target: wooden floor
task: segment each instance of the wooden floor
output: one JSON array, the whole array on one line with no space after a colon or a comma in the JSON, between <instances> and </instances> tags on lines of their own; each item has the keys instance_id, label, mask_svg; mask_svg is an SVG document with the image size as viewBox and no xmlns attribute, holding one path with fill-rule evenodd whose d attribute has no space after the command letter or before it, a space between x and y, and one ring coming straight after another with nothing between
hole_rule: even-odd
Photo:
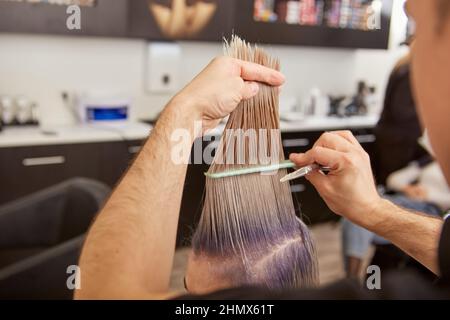
<instances>
[{"instance_id":1,"label":"wooden floor","mask_svg":"<svg viewBox=\"0 0 450 320\"><path fill-rule=\"evenodd\" d=\"M310 229L317 246L319 264L320 280L321 285L325 285L345 277L342 257L341 234L341 228L339 223L328 223L315 226ZM190 249L182 249L177 251L175 255L173 271L171 281L171 290L184 291L183 281L188 253ZM368 252L367 261L370 259L372 252Z\"/></svg>"}]
</instances>

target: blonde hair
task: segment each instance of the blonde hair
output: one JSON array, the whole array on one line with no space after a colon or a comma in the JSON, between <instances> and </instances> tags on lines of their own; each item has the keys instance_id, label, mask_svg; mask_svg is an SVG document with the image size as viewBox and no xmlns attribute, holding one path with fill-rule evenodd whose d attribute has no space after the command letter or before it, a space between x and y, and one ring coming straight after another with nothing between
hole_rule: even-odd
<instances>
[{"instance_id":1,"label":"blonde hair","mask_svg":"<svg viewBox=\"0 0 450 320\"><path fill-rule=\"evenodd\" d=\"M215 179L207 178L203 211L192 242L194 256L210 258L214 261L222 261L221 270L214 270L235 285L260 285L273 289L314 286L318 284L318 273L316 253L309 231L303 222L296 216L291 191L288 183L280 183L280 178L286 174L286 170L279 170L270 174L253 174ZM266 145L258 146L268 152L268 156L282 162L284 157L279 129L278 100L278 89L260 83L259 92L254 98L241 102L229 118L224 130L256 130L257 141L262 141ZM247 143L243 149L244 157L236 152L236 136L224 134L221 138L214 160L209 169L210 173L255 165L248 162L253 157L260 164L264 162L260 152ZM279 61L271 57L262 49L251 46L235 36L230 43L225 43L225 52L231 57L256 63L279 70ZM244 159L244 163L237 163L239 159Z\"/></svg>"}]
</instances>

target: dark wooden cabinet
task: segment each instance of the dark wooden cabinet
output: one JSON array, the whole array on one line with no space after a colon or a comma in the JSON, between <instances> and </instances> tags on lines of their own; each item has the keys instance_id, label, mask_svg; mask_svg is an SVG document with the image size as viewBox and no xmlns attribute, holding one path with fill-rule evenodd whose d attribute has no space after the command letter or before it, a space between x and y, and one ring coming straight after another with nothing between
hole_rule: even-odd
<instances>
[{"instance_id":1,"label":"dark wooden cabinet","mask_svg":"<svg viewBox=\"0 0 450 320\"><path fill-rule=\"evenodd\" d=\"M79 161L85 161L82 156L87 151L85 146L77 146L80 153L80 157L73 158L73 153L65 146L44 146L42 147L29 147L7 148L0 150L0 202L3 203L7 202L62 181L67 177L76 176L79 171L80 166ZM85 163L82 177L93 177L93 172L96 168Z\"/></svg>"},{"instance_id":2,"label":"dark wooden cabinet","mask_svg":"<svg viewBox=\"0 0 450 320\"><path fill-rule=\"evenodd\" d=\"M13 200L74 177L83 177L95 179L113 187L124 172L134 155L135 147L140 145L141 141L126 142L122 141L112 142L60 145L33 146L29 147L0 148L0 205Z\"/></svg>"},{"instance_id":3,"label":"dark wooden cabinet","mask_svg":"<svg viewBox=\"0 0 450 320\"><path fill-rule=\"evenodd\" d=\"M318 195L313 186L309 182L304 179L297 179L290 182L292 195L293 195L294 205L297 215L301 217L307 224L311 224L328 221L334 217L324 202ZM290 153L296 153L305 152L309 150L322 133L322 131L314 131L310 132L294 132L282 133L282 140L285 157L288 158Z\"/></svg>"}]
</instances>

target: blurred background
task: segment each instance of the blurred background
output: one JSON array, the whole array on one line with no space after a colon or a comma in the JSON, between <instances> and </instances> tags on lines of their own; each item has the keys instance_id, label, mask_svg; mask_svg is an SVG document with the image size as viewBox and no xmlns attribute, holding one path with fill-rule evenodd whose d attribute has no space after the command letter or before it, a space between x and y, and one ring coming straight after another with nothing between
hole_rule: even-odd
<instances>
[{"instance_id":1,"label":"blurred background","mask_svg":"<svg viewBox=\"0 0 450 320\"><path fill-rule=\"evenodd\" d=\"M234 33L265 48L281 60L281 68L287 79L280 96L281 130L285 154L308 150L324 130L350 129L370 155L380 191L428 204L430 200L405 189L420 180L420 170L431 163L430 157L416 140L422 135L409 84L409 47L414 30L403 10L404 0L116 0L0 0L0 298L71 298L72 292L66 282L70 272L67 267L76 264L84 235L96 213L141 146L168 100L191 79L214 57L222 53L222 40ZM374 258L394 269L413 264L390 244L380 243L365 233L367 246L355 256L350 249L356 231L342 223L329 210L313 188L304 181L296 180L291 186L299 213L311 227L319 247L319 258L323 284L347 276L366 277L364 264ZM172 286L181 289L189 238L200 214L207 163L189 164L183 197ZM202 148L215 148L223 125L199 142ZM409 179L391 175L414 164L419 170L419 175ZM446 204L433 203L442 211Z\"/></svg>"}]
</instances>

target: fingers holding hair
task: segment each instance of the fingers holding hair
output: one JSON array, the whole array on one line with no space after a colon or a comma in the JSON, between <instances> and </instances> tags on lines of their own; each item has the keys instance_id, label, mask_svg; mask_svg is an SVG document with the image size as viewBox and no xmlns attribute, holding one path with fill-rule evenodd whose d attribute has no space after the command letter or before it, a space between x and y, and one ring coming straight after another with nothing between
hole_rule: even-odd
<instances>
[{"instance_id":1,"label":"fingers holding hair","mask_svg":"<svg viewBox=\"0 0 450 320\"><path fill-rule=\"evenodd\" d=\"M246 81L253 81L265 83L272 86L281 86L285 82L285 78L283 74L276 70L263 66L259 64L240 60L235 60L239 63L241 73L240 76Z\"/></svg>"}]
</instances>

